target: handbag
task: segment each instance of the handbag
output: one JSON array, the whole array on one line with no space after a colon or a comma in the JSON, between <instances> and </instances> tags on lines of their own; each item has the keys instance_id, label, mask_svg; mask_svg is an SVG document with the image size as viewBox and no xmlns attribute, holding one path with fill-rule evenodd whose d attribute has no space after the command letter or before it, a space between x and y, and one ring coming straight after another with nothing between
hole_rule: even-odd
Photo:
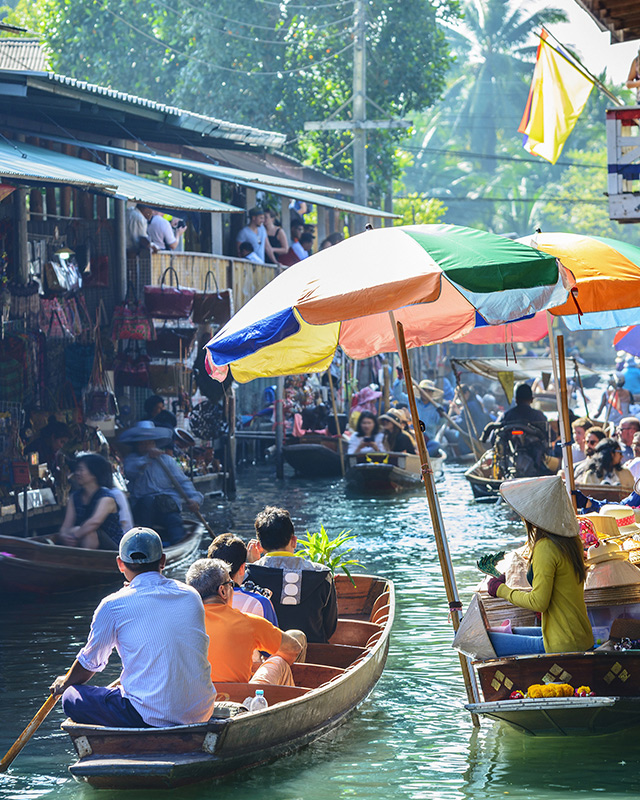
<instances>
[{"instance_id":1,"label":"handbag","mask_svg":"<svg viewBox=\"0 0 640 800\"><path fill-rule=\"evenodd\" d=\"M179 364L151 364L149 367L149 376L151 388L154 393L164 396L171 396L175 397L180 395L188 381L190 370Z\"/></svg>"},{"instance_id":2,"label":"handbag","mask_svg":"<svg viewBox=\"0 0 640 800\"><path fill-rule=\"evenodd\" d=\"M170 266L162 274L160 286L144 286L144 305L150 317L162 319L185 319L189 317L192 311L195 293L193 289L180 287L177 273L174 268ZM165 279L168 273L171 281L175 276L176 287L171 284L165 286Z\"/></svg>"},{"instance_id":3,"label":"handbag","mask_svg":"<svg viewBox=\"0 0 640 800\"><path fill-rule=\"evenodd\" d=\"M49 339L58 339L73 338L74 335L64 310L58 298L51 298L41 300L40 328Z\"/></svg>"},{"instance_id":4,"label":"handbag","mask_svg":"<svg viewBox=\"0 0 640 800\"><path fill-rule=\"evenodd\" d=\"M146 349L149 356L156 358L179 357L186 357L193 345L197 331L195 326L183 327L173 326L165 324L156 331L156 340L147 344Z\"/></svg>"},{"instance_id":5,"label":"handbag","mask_svg":"<svg viewBox=\"0 0 640 800\"><path fill-rule=\"evenodd\" d=\"M39 285L35 280L31 280L25 285L9 283L9 291L11 296L10 319L17 320L25 320L28 329L37 328L40 312L40 304Z\"/></svg>"},{"instance_id":6,"label":"handbag","mask_svg":"<svg viewBox=\"0 0 640 800\"><path fill-rule=\"evenodd\" d=\"M129 296L130 287L128 287L124 302L114 309L112 331L111 337L114 343L120 340L151 341L155 339L155 329L152 321L142 303L138 302L134 295Z\"/></svg>"},{"instance_id":7,"label":"handbag","mask_svg":"<svg viewBox=\"0 0 640 800\"><path fill-rule=\"evenodd\" d=\"M141 354L137 356L125 353L114 360L114 374L116 386L140 387L145 388L149 386L149 357Z\"/></svg>"},{"instance_id":8,"label":"handbag","mask_svg":"<svg viewBox=\"0 0 640 800\"><path fill-rule=\"evenodd\" d=\"M230 289L219 290L216 278L212 271L207 271L205 278L203 293L195 293L193 306L192 321L197 324L205 324L214 323L221 327L227 323L233 314L233 297ZM214 282L216 289L215 293L207 292L210 275Z\"/></svg>"}]
</instances>

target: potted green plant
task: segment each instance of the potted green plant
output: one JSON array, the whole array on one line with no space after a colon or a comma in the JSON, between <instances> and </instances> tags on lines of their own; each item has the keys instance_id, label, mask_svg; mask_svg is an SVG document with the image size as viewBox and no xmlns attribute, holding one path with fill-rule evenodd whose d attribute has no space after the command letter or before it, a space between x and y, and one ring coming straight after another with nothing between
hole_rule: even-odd
<instances>
[{"instance_id":1,"label":"potted green plant","mask_svg":"<svg viewBox=\"0 0 640 800\"><path fill-rule=\"evenodd\" d=\"M337 570L342 570L348 577L354 586L356 585L350 573L350 568L363 566L360 562L348 557L354 548L350 547L340 553L335 552L349 542L356 539L356 535L349 535L351 530L342 530L335 539L330 539L324 527L321 526L320 531L316 533L306 532L306 538L298 538L298 548L296 555L324 565L330 569L334 576Z\"/></svg>"}]
</instances>

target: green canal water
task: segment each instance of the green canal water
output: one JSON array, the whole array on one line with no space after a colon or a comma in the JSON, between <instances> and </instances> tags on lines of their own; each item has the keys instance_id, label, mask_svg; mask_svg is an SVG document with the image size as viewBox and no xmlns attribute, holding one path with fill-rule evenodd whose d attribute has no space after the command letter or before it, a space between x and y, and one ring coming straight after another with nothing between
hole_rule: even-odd
<instances>
[{"instance_id":1,"label":"green canal water","mask_svg":"<svg viewBox=\"0 0 640 800\"><path fill-rule=\"evenodd\" d=\"M373 694L337 733L294 755L223 781L175 791L174 796L191 800L245 798L252 800L332 800L339 798L370 800L374 798L472 800L508 798L623 797L640 795L639 729L615 737L530 739L497 723L486 722L476 731L463 707L465 699L456 655L450 646L451 632L426 501L422 495L384 500L346 499L339 481L310 482L288 476L278 484L270 467L254 467L240 474L238 498L232 503L210 506L209 517L218 531L229 529L249 537L255 513L268 502L289 507L299 532L324 526L333 534L347 527L359 536L354 554L369 572L390 577L397 585L398 608L387 667ZM104 591L62 599L3 604L1 615L0 709L0 750L3 754L44 699L50 680L65 670L85 640L94 608ZM461 595L466 602L479 576L473 565L480 554L516 545L521 532L505 508L474 504L460 467L450 466L439 492ZM66 769L75 757L70 741L59 729L63 714L56 708L0 783L0 800L88 798L157 798L159 793L99 792L74 782ZM116 664L100 676L105 682L117 676Z\"/></svg>"}]
</instances>

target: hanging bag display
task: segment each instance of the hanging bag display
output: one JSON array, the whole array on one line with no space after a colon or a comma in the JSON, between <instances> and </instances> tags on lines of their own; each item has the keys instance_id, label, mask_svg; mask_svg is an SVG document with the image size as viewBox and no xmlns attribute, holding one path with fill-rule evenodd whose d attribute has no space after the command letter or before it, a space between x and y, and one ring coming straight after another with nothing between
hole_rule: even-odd
<instances>
[{"instance_id":1,"label":"hanging bag display","mask_svg":"<svg viewBox=\"0 0 640 800\"><path fill-rule=\"evenodd\" d=\"M126 352L116 357L114 364L114 374L116 387L136 387L145 388L149 386L149 357L145 355Z\"/></svg>"},{"instance_id":2,"label":"hanging bag display","mask_svg":"<svg viewBox=\"0 0 640 800\"><path fill-rule=\"evenodd\" d=\"M64 310L58 298L51 298L41 300L41 306L40 327L48 339L58 339L73 338L74 334L67 318Z\"/></svg>"},{"instance_id":3,"label":"hanging bag display","mask_svg":"<svg viewBox=\"0 0 640 800\"><path fill-rule=\"evenodd\" d=\"M221 327L227 323L233 314L233 297L230 289L219 290L216 278L212 272L208 271L205 277L204 288L202 292L195 293L192 318L195 324L215 324ZM210 276L215 284L215 292L208 291L208 286Z\"/></svg>"},{"instance_id":4,"label":"hanging bag display","mask_svg":"<svg viewBox=\"0 0 640 800\"><path fill-rule=\"evenodd\" d=\"M174 268L170 266L163 273L160 286L144 286L144 302L147 313L153 318L164 319L185 319L190 316L193 306L195 293L193 289L180 287L177 273ZM171 284L165 285L165 279L168 273L170 282L175 277L175 286Z\"/></svg>"},{"instance_id":5,"label":"hanging bag display","mask_svg":"<svg viewBox=\"0 0 640 800\"><path fill-rule=\"evenodd\" d=\"M30 280L26 285L22 285L13 283L9 283L9 291L11 296L10 319L15 320L25 320L28 329L37 329L40 315L40 305L39 284L34 280Z\"/></svg>"},{"instance_id":6,"label":"hanging bag display","mask_svg":"<svg viewBox=\"0 0 640 800\"><path fill-rule=\"evenodd\" d=\"M147 354L153 358L186 357L190 351L193 345L197 331L195 326L182 327L174 325L170 325L165 322L163 326L158 328L156 332L157 336L156 340L147 344Z\"/></svg>"},{"instance_id":7,"label":"hanging bag display","mask_svg":"<svg viewBox=\"0 0 640 800\"><path fill-rule=\"evenodd\" d=\"M138 302L130 287L128 287L124 302L115 308L113 313L112 338L114 344L118 341L124 340L143 341L151 341L155 339L155 329L152 321L142 303Z\"/></svg>"}]
</instances>

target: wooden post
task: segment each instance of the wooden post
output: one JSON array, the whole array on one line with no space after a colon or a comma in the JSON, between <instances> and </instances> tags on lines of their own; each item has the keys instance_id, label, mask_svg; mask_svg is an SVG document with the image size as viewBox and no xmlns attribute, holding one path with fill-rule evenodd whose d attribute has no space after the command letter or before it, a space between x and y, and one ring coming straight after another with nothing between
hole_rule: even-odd
<instances>
[{"instance_id":1,"label":"wooden post","mask_svg":"<svg viewBox=\"0 0 640 800\"><path fill-rule=\"evenodd\" d=\"M424 438L421 434L420 420L417 410L409 360L402 323L396 322L396 335L403 367L408 398L422 469L423 479L442 573L454 631L458 630L462 616L462 608L459 597L445 529L429 457ZM470 703L479 702L478 690L468 659L460 653L459 655L467 697ZM477 715L472 714L473 726L480 727Z\"/></svg>"},{"instance_id":2,"label":"wooden post","mask_svg":"<svg viewBox=\"0 0 640 800\"><path fill-rule=\"evenodd\" d=\"M284 438L284 376L277 376L276 381L275 429L276 439L276 476L279 480L284 478L284 458L283 454Z\"/></svg>"},{"instance_id":3,"label":"wooden post","mask_svg":"<svg viewBox=\"0 0 640 800\"><path fill-rule=\"evenodd\" d=\"M280 211L281 225L285 232L287 236L287 240L290 241L291 233L290 219L289 198L283 197L281 198Z\"/></svg>"},{"instance_id":4,"label":"wooden post","mask_svg":"<svg viewBox=\"0 0 640 800\"><path fill-rule=\"evenodd\" d=\"M15 216L17 239L16 255L17 259L17 268L14 273L18 283L24 285L28 283L29 277L28 242L27 215L27 189L24 187L18 187L13 194L13 199Z\"/></svg>"},{"instance_id":5,"label":"wooden post","mask_svg":"<svg viewBox=\"0 0 640 800\"><path fill-rule=\"evenodd\" d=\"M221 213L209 213L211 229L211 252L214 254L223 254L223 221ZM211 179L209 183L209 195L212 199L221 201L221 182L216 180Z\"/></svg>"},{"instance_id":6,"label":"wooden post","mask_svg":"<svg viewBox=\"0 0 640 800\"><path fill-rule=\"evenodd\" d=\"M331 399L334 416L338 438L338 450L340 459L341 471L343 478L346 474L345 467L342 436L338 415L338 412L334 388L333 379L331 373L331 367L327 372L328 375Z\"/></svg>"},{"instance_id":7,"label":"wooden post","mask_svg":"<svg viewBox=\"0 0 640 800\"><path fill-rule=\"evenodd\" d=\"M560 378L560 397L562 409L561 419L563 428L563 461L566 465L565 473L566 473L567 486L571 493L571 499L574 507L577 511L576 497L573 493L575 489L575 484L571 443L573 439L569 413L565 358L564 341L563 335L558 335L557 340L557 350Z\"/></svg>"},{"instance_id":8,"label":"wooden post","mask_svg":"<svg viewBox=\"0 0 640 800\"><path fill-rule=\"evenodd\" d=\"M317 217L316 240L316 250L319 250L320 245L327 235L327 216L328 216L326 207L321 206L317 206Z\"/></svg>"}]
</instances>

